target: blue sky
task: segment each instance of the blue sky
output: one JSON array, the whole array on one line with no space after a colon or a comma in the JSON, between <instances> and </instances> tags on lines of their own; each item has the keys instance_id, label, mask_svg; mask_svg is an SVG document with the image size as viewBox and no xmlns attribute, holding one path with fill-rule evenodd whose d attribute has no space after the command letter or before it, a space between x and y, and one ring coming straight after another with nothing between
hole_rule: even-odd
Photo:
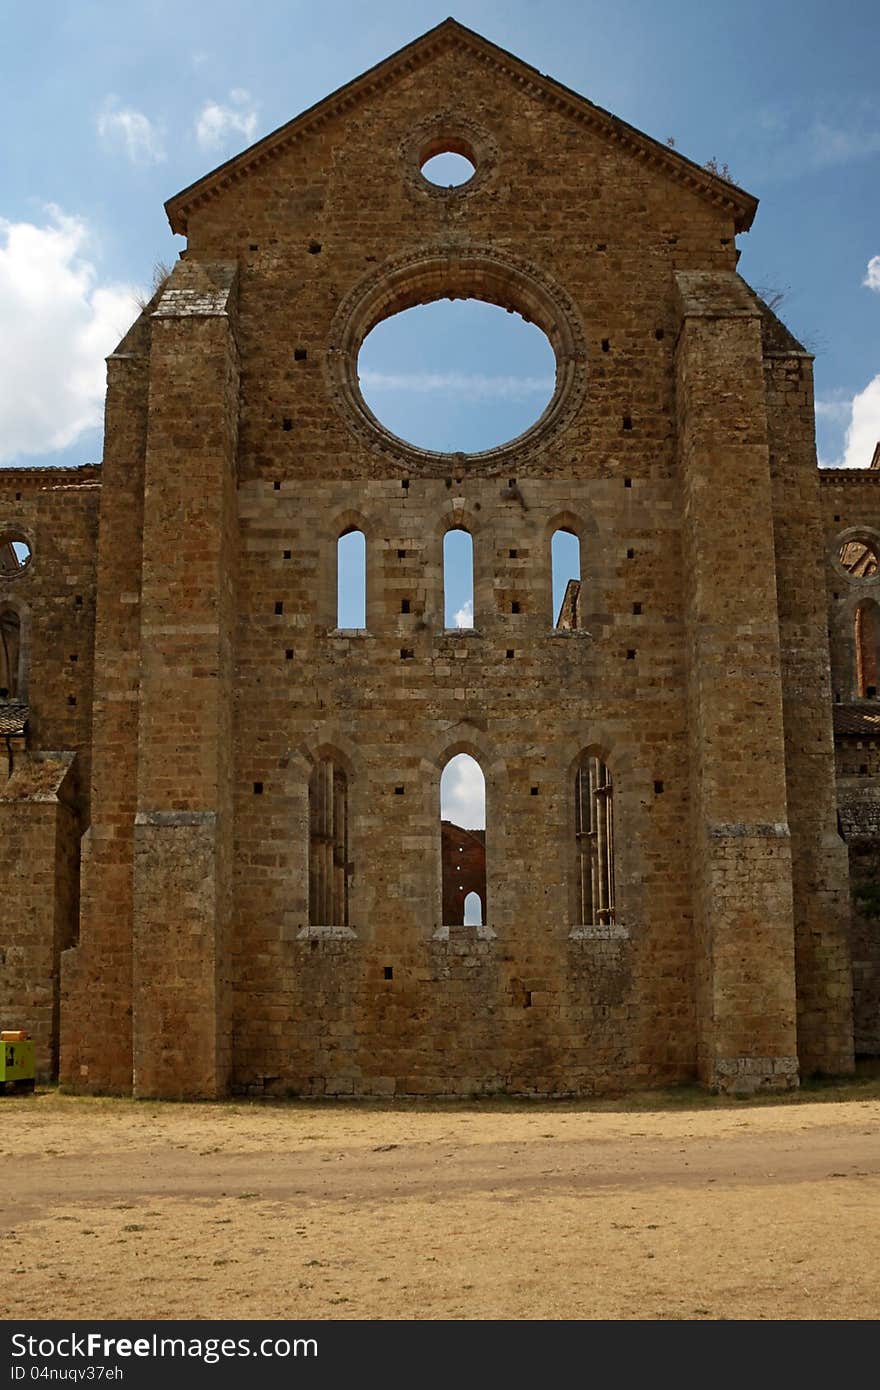
<instances>
[{"instance_id":1,"label":"blue sky","mask_svg":"<svg viewBox=\"0 0 880 1390\"><path fill-rule=\"evenodd\" d=\"M246 6L228 1L45 0L38 10L6 2L0 80L3 138L0 161L0 462L5 464L76 463L100 458L103 358L133 318L132 292L147 287L155 261L172 261L184 243L169 232L162 205L168 196L446 17L450 3L265 0ZM715 156L761 203L752 232L740 238L742 274L754 285L787 289L780 314L817 355L818 440L823 463L866 465L880 430L880 107L876 69L879 24L876 3L743 0L734 8L711 0L617 0L613 6L588 0L458 0L455 17L631 123L700 162ZM480 448L486 431L510 438L540 413L547 370L545 344L524 345L507 324L464 329L469 353L461 352L462 328L452 319L427 331L415 321L385 345L367 342L361 362L367 394L391 428L436 430L434 447ZM461 400L453 420L449 392ZM494 369L484 370L487 342Z\"/></svg>"}]
</instances>

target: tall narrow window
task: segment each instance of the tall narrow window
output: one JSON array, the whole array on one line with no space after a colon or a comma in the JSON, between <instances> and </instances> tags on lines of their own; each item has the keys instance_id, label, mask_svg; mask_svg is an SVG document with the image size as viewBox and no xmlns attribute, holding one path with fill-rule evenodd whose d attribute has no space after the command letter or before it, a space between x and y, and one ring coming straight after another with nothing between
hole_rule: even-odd
<instances>
[{"instance_id":1,"label":"tall narrow window","mask_svg":"<svg viewBox=\"0 0 880 1390\"><path fill-rule=\"evenodd\" d=\"M581 579L579 538L572 532L564 529L557 529L551 539L552 605L555 627L562 630L574 630L580 626L579 619Z\"/></svg>"},{"instance_id":2,"label":"tall narrow window","mask_svg":"<svg viewBox=\"0 0 880 1390\"><path fill-rule=\"evenodd\" d=\"M857 690L859 698L876 698L878 693L878 650L880 650L880 611L876 602L872 600L866 600L859 604L855 612L854 621L854 639L856 663Z\"/></svg>"},{"instance_id":3,"label":"tall narrow window","mask_svg":"<svg viewBox=\"0 0 880 1390\"><path fill-rule=\"evenodd\" d=\"M575 821L578 864L580 925L607 925L615 922L613 796L611 772L596 756L589 755L582 759L575 778Z\"/></svg>"},{"instance_id":4,"label":"tall narrow window","mask_svg":"<svg viewBox=\"0 0 880 1390\"><path fill-rule=\"evenodd\" d=\"M311 926L348 926L348 831L347 778L344 770L329 759L322 759L315 767L310 778L309 791L310 838L309 849L309 918Z\"/></svg>"},{"instance_id":5,"label":"tall narrow window","mask_svg":"<svg viewBox=\"0 0 880 1390\"><path fill-rule=\"evenodd\" d=\"M443 547L444 627L448 629L472 628L474 624L473 553L473 543L471 535L461 528L456 528L445 533Z\"/></svg>"},{"instance_id":6,"label":"tall narrow window","mask_svg":"<svg viewBox=\"0 0 880 1390\"><path fill-rule=\"evenodd\" d=\"M486 925L485 780L478 763L467 754L459 754L448 761L441 777L441 844L443 925Z\"/></svg>"},{"instance_id":7,"label":"tall narrow window","mask_svg":"<svg viewBox=\"0 0 880 1390\"><path fill-rule=\"evenodd\" d=\"M337 545L337 627L347 629L366 629L366 540L363 532L355 528L350 528L340 536Z\"/></svg>"},{"instance_id":8,"label":"tall narrow window","mask_svg":"<svg viewBox=\"0 0 880 1390\"><path fill-rule=\"evenodd\" d=\"M20 630L20 618L14 610L3 610L0 614L0 700L16 700L19 695Z\"/></svg>"},{"instance_id":9,"label":"tall narrow window","mask_svg":"<svg viewBox=\"0 0 880 1390\"><path fill-rule=\"evenodd\" d=\"M470 890L464 899L463 914L463 925L470 926L484 926L482 900L476 891Z\"/></svg>"}]
</instances>

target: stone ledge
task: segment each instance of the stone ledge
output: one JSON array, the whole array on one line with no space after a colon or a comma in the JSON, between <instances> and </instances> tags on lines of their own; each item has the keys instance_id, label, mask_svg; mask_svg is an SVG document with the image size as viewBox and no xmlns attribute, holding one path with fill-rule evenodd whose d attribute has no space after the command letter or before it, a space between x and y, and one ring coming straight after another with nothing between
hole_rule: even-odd
<instances>
[{"instance_id":1,"label":"stone ledge","mask_svg":"<svg viewBox=\"0 0 880 1390\"><path fill-rule=\"evenodd\" d=\"M568 935L568 940L595 941L610 941L629 940L631 936L630 929L627 925L620 923L613 924L588 924L573 926Z\"/></svg>"},{"instance_id":2,"label":"stone ledge","mask_svg":"<svg viewBox=\"0 0 880 1390\"><path fill-rule=\"evenodd\" d=\"M799 1086L799 1061L797 1056L765 1057L738 1056L714 1059L712 1090L723 1093L751 1094L763 1090L775 1091L793 1089Z\"/></svg>"},{"instance_id":3,"label":"stone ledge","mask_svg":"<svg viewBox=\"0 0 880 1390\"><path fill-rule=\"evenodd\" d=\"M136 826L147 825L169 827L176 827L213 824L217 818L216 813L211 811L176 811L142 810L137 812L134 822Z\"/></svg>"},{"instance_id":4,"label":"stone ledge","mask_svg":"<svg viewBox=\"0 0 880 1390\"><path fill-rule=\"evenodd\" d=\"M470 939L484 941L489 941L497 939L497 933L488 925L473 926L467 925L441 925L432 933L431 940L439 942L448 941L466 941Z\"/></svg>"},{"instance_id":5,"label":"stone ledge","mask_svg":"<svg viewBox=\"0 0 880 1390\"><path fill-rule=\"evenodd\" d=\"M295 934L295 940L302 940L312 939L321 940L356 940L358 935L355 929L349 926L337 925L314 925L310 924L299 927ZM285 939L292 939L290 935L285 930Z\"/></svg>"},{"instance_id":6,"label":"stone ledge","mask_svg":"<svg viewBox=\"0 0 880 1390\"><path fill-rule=\"evenodd\" d=\"M709 823L706 827L706 831L709 838L767 838L790 839L790 831L787 823Z\"/></svg>"}]
</instances>

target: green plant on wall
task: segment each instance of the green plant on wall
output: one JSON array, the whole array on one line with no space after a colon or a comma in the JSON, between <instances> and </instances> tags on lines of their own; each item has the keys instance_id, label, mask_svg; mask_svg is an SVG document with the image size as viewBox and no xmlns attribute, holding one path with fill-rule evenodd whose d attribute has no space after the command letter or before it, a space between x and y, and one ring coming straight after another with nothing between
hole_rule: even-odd
<instances>
[{"instance_id":1,"label":"green plant on wall","mask_svg":"<svg viewBox=\"0 0 880 1390\"><path fill-rule=\"evenodd\" d=\"M854 888L853 895L857 909L863 916L869 919L880 919L880 882L861 885Z\"/></svg>"}]
</instances>

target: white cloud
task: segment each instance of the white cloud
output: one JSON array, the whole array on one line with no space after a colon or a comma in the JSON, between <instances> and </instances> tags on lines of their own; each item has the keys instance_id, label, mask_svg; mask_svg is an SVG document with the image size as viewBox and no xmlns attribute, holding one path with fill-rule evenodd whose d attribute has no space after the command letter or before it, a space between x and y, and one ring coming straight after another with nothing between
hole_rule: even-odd
<instances>
[{"instance_id":1,"label":"white cloud","mask_svg":"<svg viewBox=\"0 0 880 1390\"><path fill-rule=\"evenodd\" d=\"M96 268L85 255L89 229L83 221L50 206L46 226L0 220L0 464L18 460L20 455L39 454L67 447L84 431L100 424L105 388L105 356L111 352L137 313L136 288L117 284L98 285Z\"/></svg>"},{"instance_id":2,"label":"white cloud","mask_svg":"<svg viewBox=\"0 0 880 1390\"><path fill-rule=\"evenodd\" d=\"M866 157L880 150L880 130L854 126L846 129L818 119L810 128L808 150L811 156L811 166L818 169L837 165Z\"/></svg>"},{"instance_id":3,"label":"white cloud","mask_svg":"<svg viewBox=\"0 0 880 1390\"><path fill-rule=\"evenodd\" d=\"M870 258L867 267L866 276L862 283L866 287L876 292L880 293L880 254Z\"/></svg>"},{"instance_id":4,"label":"white cloud","mask_svg":"<svg viewBox=\"0 0 880 1390\"><path fill-rule=\"evenodd\" d=\"M243 137L246 145L253 142L257 125L257 114L247 90L236 87L229 94L230 106L211 101L206 102L196 119L196 136L199 146L205 150L216 150L229 143L239 135Z\"/></svg>"},{"instance_id":5,"label":"white cloud","mask_svg":"<svg viewBox=\"0 0 880 1390\"><path fill-rule=\"evenodd\" d=\"M852 409L852 396L841 392L835 392L829 397L817 397L815 401L815 412L817 417L841 423L849 421Z\"/></svg>"},{"instance_id":6,"label":"white cloud","mask_svg":"<svg viewBox=\"0 0 880 1390\"><path fill-rule=\"evenodd\" d=\"M483 773L474 759L465 754L459 754L450 760L443 772L441 779L441 817L467 829L485 829L485 783Z\"/></svg>"},{"instance_id":7,"label":"white cloud","mask_svg":"<svg viewBox=\"0 0 880 1390\"><path fill-rule=\"evenodd\" d=\"M472 401L493 399L520 400L536 394L547 395L552 393L555 383L553 377L513 376L492 376L451 372L386 373L381 371L366 369L359 374L360 386L375 391L397 391L426 394L457 394L459 398Z\"/></svg>"},{"instance_id":8,"label":"white cloud","mask_svg":"<svg viewBox=\"0 0 880 1390\"><path fill-rule=\"evenodd\" d=\"M842 466L852 468L868 466L880 437L880 373L867 384L863 391L855 396L852 403L852 417L846 433Z\"/></svg>"},{"instance_id":9,"label":"white cloud","mask_svg":"<svg viewBox=\"0 0 880 1390\"><path fill-rule=\"evenodd\" d=\"M877 374L864 389L853 397L847 406L848 422L841 458L829 463L822 461L822 466L836 468L855 468L868 467L880 437L880 374Z\"/></svg>"},{"instance_id":10,"label":"white cloud","mask_svg":"<svg viewBox=\"0 0 880 1390\"><path fill-rule=\"evenodd\" d=\"M474 624L474 618L473 599L468 599L461 608L457 610L454 616L454 626L461 628L472 628Z\"/></svg>"},{"instance_id":11,"label":"white cloud","mask_svg":"<svg viewBox=\"0 0 880 1390\"><path fill-rule=\"evenodd\" d=\"M132 108L119 106L117 97L110 96L106 99L104 107L97 119L97 127L100 137L108 146L122 149L133 164L144 165L162 163L166 157L162 136L158 127L144 114Z\"/></svg>"},{"instance_id":12,"label":"white cloud","mask_svg":"<svg viewBox=\"0 0 880 1390\"><path fill-rule=\"evenodd\" d=\"M754 142L752 157L753 177L759 168L764 177L789 179L869 158L880 151L880 129L873 109L858 105L841 97L830 112L818 116L799 106L777 106L761 110L748 118L749 134Z\"/></svg>"}]
</instances>

